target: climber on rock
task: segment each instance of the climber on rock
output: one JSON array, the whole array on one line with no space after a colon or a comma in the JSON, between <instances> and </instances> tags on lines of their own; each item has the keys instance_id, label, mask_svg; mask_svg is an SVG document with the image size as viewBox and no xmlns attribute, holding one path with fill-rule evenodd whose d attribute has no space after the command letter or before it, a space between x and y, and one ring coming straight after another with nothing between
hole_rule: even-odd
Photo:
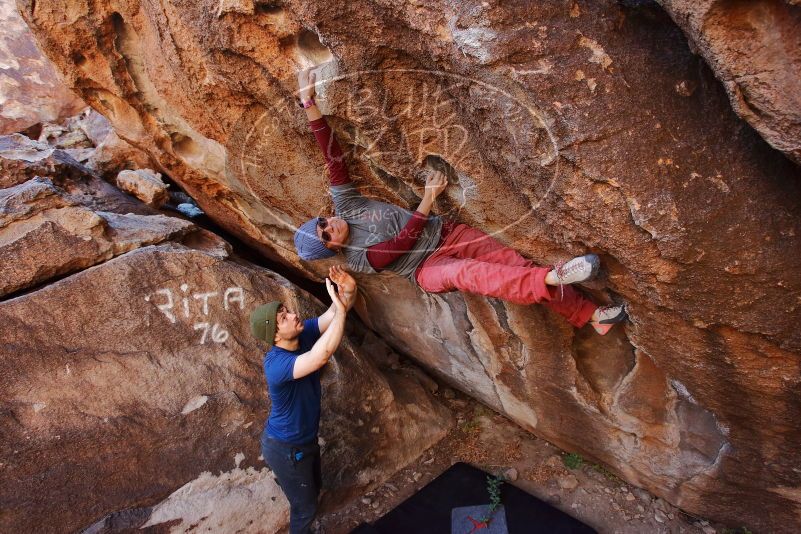
<instances>
[{"instance_id":1,"label":"climber on rock","mask_svg":"<svg viewBox=\"0 0 801 534\"><path fill-rule=\"evenodd\" d=\"M322 316L303 321L283 304L276 301L258 306L250 315L251 331L256 338L268 344L269 348L264 357L263 365L271 402L270 414L261 437L261 447L263 458L275 475L290 504L290 534L308 533L317 510L317 503L321 485L321 462L318 434L321 405L321 371L339 345L343 336L346 314L355 301L356 282L340 265L331 267L325 284L333 304ZM332 281L339 287L334 288Z\"/></svg>"},{"instance_id":2,"label":"climber on rock","mask_svg":"<svg viewBox=\"0 0 801 534\"><path fill-rule=\"evenodd\" d=\"M599 257L589 253L553 267L540 267L492 237L474 228L430 214L434 201L447 187L447 178L442 172L434 171L427 178L423 198L415 212L363 197L350 179L341 149L331 129L315 104L314 73L308 68L298 74L301 102L316 140L324 154L336 216L314 218L301 225L295 233L294 242L300 258L307 261L332 257L339 252L343 253L349 267L355 272L374 273L387 270L410 279L426 292L437 293L459 290L526 305L539 302L566 318L574 327L583 327L588 321L601 336L627 317L623 306L598 306L569 285L590 280L598 273Z\"/></svg>"}]
</instances>

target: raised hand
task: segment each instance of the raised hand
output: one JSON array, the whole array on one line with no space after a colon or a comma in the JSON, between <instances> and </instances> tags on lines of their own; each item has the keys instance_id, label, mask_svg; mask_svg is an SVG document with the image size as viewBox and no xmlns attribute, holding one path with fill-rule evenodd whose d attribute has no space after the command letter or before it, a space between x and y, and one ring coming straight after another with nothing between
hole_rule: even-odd
<instances>
[{"instance_id":1,"label":"raised hand","mask_svg":"<svg viewBox=\"0 0 801 534\"><path fill-rule=\"evenodd\" d=\"M356 289L356 280L346 271L342 265L335 265L329 268L329 277L339 288L338 294L342 299L347 294L352 294Z\"/></svg>"},{"instance_id":2,"label":"raised hand","mask_svg":"<svg viewBox=\"0 0 801 534\"><path fill-rule=\"evenodd\" d=\"M434 169L428 176L426 180L425 193L433 201L445 190L448 184L447 176L442 172Z\"/></svg>"},{"instance_id":3,"label":"raised hand","mask_svg":"<svg viewBox=\"0 0 801 534\"><path fill-rule=\"evenodd\" d=\"M299 96L301 101L306 101L311 99L316 95L315 88L316 76L315 67L309 67L298 71L298 78Z\"/></svg>"},{"instance_id":4,"label":"raised hand","mask_svg":"<svg viewBox=\"0 0 801 534\"><path fill-rule=\"evenodd\" d=\"M325 278L326 288L334 306L336 307L337 313L346 313L346 310L345 306L333 286L332 282L329 278Z\"/></svg>"}]
</instances>

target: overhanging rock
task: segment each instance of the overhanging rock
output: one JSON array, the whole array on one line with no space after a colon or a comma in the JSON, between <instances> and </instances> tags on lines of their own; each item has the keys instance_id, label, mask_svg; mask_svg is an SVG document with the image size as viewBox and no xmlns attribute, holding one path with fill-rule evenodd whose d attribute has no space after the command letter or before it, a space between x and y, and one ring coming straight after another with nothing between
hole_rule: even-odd
<instances>
[{"instance_id":1,"label":"overhanging rock","mask_svg":"<svg viewBox=\"0 0 801 534\"><path fill-rule=\"evenodd\" d=\"M541 264L589 251L601 254L606 276L589 289L598 300L628 302L632 323L607 339L575 331L549 312L460 295L424 295L403 280L387 276L361 280L366 288L360 315L386 339L445 378L561 447L593 456L621 475L694 513L759 530L781 531L799 520L799 454L799 313L801 238L801 184L798 167L772 149L732 112L727 94L701 59L692 54L680 29L655 5L629 9L615 2L457 3L194 2L190 4L94 3L91 12L81 2L17 2L49 56L84 99L111 120L120 136L148 152L218 223L264 253L311 278L319 278L327 266L299 263L292 246L293 226L328 209L321 158L295 101L295 71L300 65L323 64L318 99L345 146L352 175L368 195L411 206L420 193L419 170L428 157L440 158L453 166L458 176L438 210L493 234Z\"/></svg>"}]
</instances>

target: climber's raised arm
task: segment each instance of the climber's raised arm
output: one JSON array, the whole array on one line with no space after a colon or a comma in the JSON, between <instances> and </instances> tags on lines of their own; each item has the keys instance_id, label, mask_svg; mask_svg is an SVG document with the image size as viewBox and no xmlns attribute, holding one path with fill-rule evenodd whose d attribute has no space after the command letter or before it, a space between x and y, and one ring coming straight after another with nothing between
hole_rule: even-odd
<instances>
[{"instance_id":1,"label":"climber's raised arm","mask_svg":"<svg viewBox=\"0 0 801 534\"><path fill-rule=\"evenodd\" d=\"M436 198L444 191L448 184L446 176L441 171L434 171L427 177L424 195L417 209L404 227L396 237L369 247L367 251L367 259L373 269L377 271L384 269L414 248L426 225L430 211Z\"/></svg>"},{"instance_id":2,"label":"climber's raised arm","mask_svg":"<svg viewBox=\"0 0 801 534\"><path fill-rule=\"evenodd\" d=\"M322 118L322 114L316 105L314 98L316 94L315 88L316 78L314 67L299 70L298 75L299 96L301 105L304 107L308 121L311 122Z\"/></svg>"},{"instance_id":3,"label":"climber's raised arm","mask_svg":"<svg viewBox=\"0 0 801 534\"><path fill-rule=\"evenodd\" d=\"M323 153L331 186L343 185L351 182L340 145L326 120L318 109L314 100L315 92L315 75L313 69L303 69L298 74L299 91L301 103L304 107L311 129Z\"/></svg>"}]
</instances>

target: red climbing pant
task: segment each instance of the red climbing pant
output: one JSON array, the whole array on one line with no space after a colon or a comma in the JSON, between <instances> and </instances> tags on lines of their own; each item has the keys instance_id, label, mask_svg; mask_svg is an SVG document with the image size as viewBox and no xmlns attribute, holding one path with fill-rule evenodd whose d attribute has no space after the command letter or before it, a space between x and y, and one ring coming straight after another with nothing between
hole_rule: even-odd
<instances>
[{"instance_id":1,"label":"red climbing pant","mask_svg":"<svg viewBox=\"0 0 801 534\"><path fill-rule=\"evenodd\" d=\"M545 285L545 277L552 268L540 267L490 236L465 224L457 224L448 232L440 246L424 260L415 273L416 279L421 288L427 292L436 293L458 290L496 298L523 305L540 303L566 318L573 326L580 327L588 322L597 306L581 295L579 291L569 285L562 288Z\"/></svg>"}]
</instances>

